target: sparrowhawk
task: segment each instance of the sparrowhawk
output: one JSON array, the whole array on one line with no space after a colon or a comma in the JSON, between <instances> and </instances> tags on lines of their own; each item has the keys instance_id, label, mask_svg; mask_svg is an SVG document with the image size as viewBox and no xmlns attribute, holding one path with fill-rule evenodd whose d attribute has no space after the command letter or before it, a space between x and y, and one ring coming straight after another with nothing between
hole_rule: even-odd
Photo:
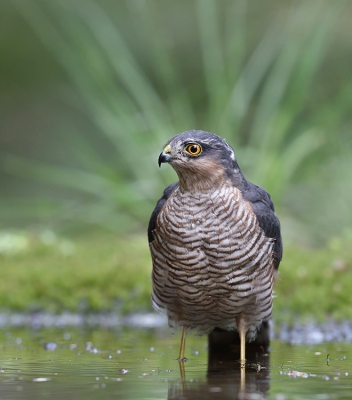
<instances>
[{"instance_id":1,"label":"sparrowhawk","mask_svg":"<svg viewBox=\"0 0 352 400\"><path fill-rule=\"evenodd\" d=\"M151 216L148 229L148 236L153 264L152 277L152 302L155 309L166 311L170 327L183 327L179 361L184 359L186 331L190 330L200 334L207 334L216 328L228 330L238 330L241 342L241 366L245 365L245 341L255 340L260 323L271 318L273 285L277 270L282 257L282 244L279 221L274 211L274 206L270 196L264 189L247 181L240 170L232 148L217 135L199 130L191 130L178 134L169 140L159 157L159 163L169 163L177 173L179 181L166 188Z\"/></svg>"}]
</instances>

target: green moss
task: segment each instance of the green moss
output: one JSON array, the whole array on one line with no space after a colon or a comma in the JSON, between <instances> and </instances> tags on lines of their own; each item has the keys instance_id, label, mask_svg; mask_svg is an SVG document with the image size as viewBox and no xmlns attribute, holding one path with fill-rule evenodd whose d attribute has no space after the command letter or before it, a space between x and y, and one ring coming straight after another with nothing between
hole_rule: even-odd
<instances>
[{"instance_id":1,"label":"green moss","mask_svg":"<svg viewBox=\"0 0 352 400\"><path fill-rule=\"evenodd\" d=\"M280 272L275 287L275 293L277 297L274 301L274 316L279 320L291 320L294 315L300 319L313 318L320 320L330 317L338 319L352 319L352 311L349 300L352 283L351 267L352 263L352 251L348 243L341 240L333 240L327 248L313 250L293 245L285 247L284 259L280 267Z\"/></svg>"},{"instance_id":2,"label":"green moss","mask_svg":"<svg viewBox=\"0 0 352 400\"><path fill-rule=\"evenodd\" d=\"M15 254L1 255L2 277L0 284L0 307L21 310L37 308L58 311L62 309L86 311L116 309L126 312L135 309L150 308L150 278L151 264L146 237L140 237L118 238L114 236L88 236L77 239L74 243L70 243L71 248L69 254L65 254L59 240L50 245L46 245L40 241L32 238L26 251Z\"/></svg>"},{"instance_id":3,"label":"green moss","mask_svg":"<svg viewBox=\"0 0 352 400\"><path fill-rule=\"evenodd\" d=\"M124 313L135 310L146 310L151 309L150 297L151 287L150 275L151 271L151 261L146 236L134 236L122 238L105 234L80 237L71 242L56 238L49 244L45 244L41 237L27 236L27 246L20 251L1 253L0 308L14 310L26 310L41 309L58 312L63 309L74 311L96 311L113 310ZM352 263L352 249L341 240L333 240L329 246L323 249L309 249L294 245L285 246L284 259L275 285L274 316L277 321L290 321L294 318L306 319L311 317L320 320L330 316L339 319L352 318L352 311L349 300L352 283L351 267Z\"/></svg>"}]
</instances>

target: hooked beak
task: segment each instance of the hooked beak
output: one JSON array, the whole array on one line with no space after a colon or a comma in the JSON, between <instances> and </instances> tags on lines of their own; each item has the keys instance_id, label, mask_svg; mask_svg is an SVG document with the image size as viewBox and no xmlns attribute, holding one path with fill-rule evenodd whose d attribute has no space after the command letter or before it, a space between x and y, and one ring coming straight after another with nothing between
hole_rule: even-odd
<instances>
[{"instance_id":1,"label":"hooked beak","mask_svg":"<svg viewBox=\"0 0 352 400\"><path fill-rule=\"evenodd\" d=\"M171 161L172 157L170 154L170 145L167 145L160 154L158 159L158 163L159 167L161 167L161 163L167 163Z\"/></svg>"}]
</instances>

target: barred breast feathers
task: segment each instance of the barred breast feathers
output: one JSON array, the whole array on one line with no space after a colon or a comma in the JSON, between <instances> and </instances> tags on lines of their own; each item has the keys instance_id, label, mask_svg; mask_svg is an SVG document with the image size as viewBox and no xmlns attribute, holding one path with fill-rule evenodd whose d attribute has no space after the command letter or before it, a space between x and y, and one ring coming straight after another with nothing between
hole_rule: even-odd
<instances>
[{"instance_id":1,"label":"barred breast feathers","mask_svg":"<svg viewBox=\"0 0 352 400\"><path fill-rule=\"evenodd\" d=\"M273 279L272 252L273 240L265 236L248 202L243 200L241 192L232 186L225 183L214 190L198 191L197 195L189 191L183 191L176 187L159 212L155 229L153 233L154 239L150 244L153 261L153 305L158 310L166 308L171 325L183 325L198 329L200 333L209 331L216 326L231 329L235 328L234 318L238 314L245 313L252 316L253 324L258 325L262 320L270 317L272 305L272 289ZM198 305L203 304L203 308Z\"/></svg>"}]
</instances>

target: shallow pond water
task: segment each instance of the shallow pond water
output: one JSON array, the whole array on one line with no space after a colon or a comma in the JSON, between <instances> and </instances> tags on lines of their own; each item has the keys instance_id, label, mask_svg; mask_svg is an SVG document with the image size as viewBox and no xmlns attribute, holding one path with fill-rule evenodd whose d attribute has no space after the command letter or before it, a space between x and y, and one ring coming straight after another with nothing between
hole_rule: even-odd
<instances>
[{"instance_id":1,"label":"shallow pond water","mask_svg":"<svg viewBox=\"0 0 352 400\"><path fill-rule=\"evenodd\" d=\"M261 359L261 371L255 371L255 365L247 367L245 381L241 380L238 364L234 362L226 365L208 366L207 339L189 335L186 348L185 381L181 379L177 360L180 332L173 335L167 330L128 329L108 330L66 329L8 329L0 330L0 399L111 399L263 399L352 399L352 352L350 343L332 343L307 346L295 346L276 341L272 341L270 354Z\"/></svg>"}]
</instances>

